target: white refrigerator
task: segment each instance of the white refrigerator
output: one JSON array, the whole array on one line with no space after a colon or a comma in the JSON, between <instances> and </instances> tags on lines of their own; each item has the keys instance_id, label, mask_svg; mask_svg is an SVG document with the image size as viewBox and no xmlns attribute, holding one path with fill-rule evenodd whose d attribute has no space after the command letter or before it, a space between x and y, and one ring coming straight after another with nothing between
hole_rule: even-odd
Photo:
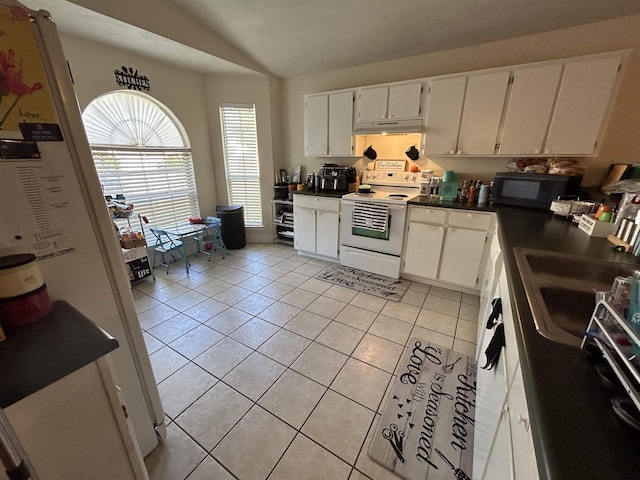
<instances>
[{"instance_id":1,"label":"white refrigerator","mask_svg":"<svg viewBox=\"0 0 640 480\"><path fill-rule=\"evenodd\" d=\"M70 74L55 25L46 12L25 9L12 0L0 0L0 163L0 247L38 255L38 263L52 300L65 300L118 340L120 346L111 355L117 384L123 392L128 411L141 452L144 457L158 445L158 436L165 437L164 413L136 311L120 247L107 209L84 130ZM28 11L32 20L22 18Z\"/></svg>"}]
</instances>

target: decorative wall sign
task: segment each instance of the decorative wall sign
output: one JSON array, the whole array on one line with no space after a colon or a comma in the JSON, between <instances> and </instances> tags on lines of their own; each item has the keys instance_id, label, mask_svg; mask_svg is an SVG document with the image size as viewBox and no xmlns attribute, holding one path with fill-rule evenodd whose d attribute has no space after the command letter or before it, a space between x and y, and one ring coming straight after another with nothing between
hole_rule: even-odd
<instances>
[{"instance_id":1,"label":"decorative wall sign","mask_svg":"<svg viewBox=\"0 0 640 480\"><path fill-rule=\"evenodd\" d=\"M472 471L476 394L477 364L467 356L418 338L411 338L408 349L401 362L397 379L390 394L369 451L370 457L396 474L408 480L447 480L454 478L461 480L470 479Z\"/></svg>"},{"instance_id":2,"label":"decorative wall sign","mask_svg":"<svg viewBox=\"0 0 640 480\"><path fill-rule=\"evenodd\" d=\"M138 71L130 67L122 66L122 70L114 70L116 82L119 86L123 86L129 89L150 91L151 90L149 78L144 75L139 75Z\"/></svg>"},{"instance_id":3,"label":"decorative wall sign","mask_svg":"<svg viewBox=\"0 0 640 480\"><path fill-rule=\"evenodd\" d=\"M396 171L405 171L406 165L407 160L377 160L375 163L375 170Z\"/></svg>"}]
</instances>

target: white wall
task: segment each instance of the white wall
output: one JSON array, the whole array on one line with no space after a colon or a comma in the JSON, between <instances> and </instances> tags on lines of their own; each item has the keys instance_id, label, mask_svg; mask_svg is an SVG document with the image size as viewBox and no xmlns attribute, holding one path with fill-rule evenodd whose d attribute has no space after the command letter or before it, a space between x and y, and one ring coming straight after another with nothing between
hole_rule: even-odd
<instances>
[{"instance_id":1,"label":"white wall","mask_svg":"<svg viewBox=\"0 0 640 480\"><path fill-rule=\"evenodd\" d=\"M634 47L612 114L598 158L582 159L588 168L583 184L588 185L601 184L611 163L637 162L640 158L640 91L637 86L640 81L640 14L533 35L430 54L371 64L314 75L298 77L286 80L283 101L285 129L284 165L302 164L307 173L319 167L326 159L304 157L303 111L302 95L318 92L491 68L625 49ZM502 158L453 159L444 157L431 157L431 161L420 159L417 163L423 168L446 169L466 173L476 178L492 177L496 171L503 170L506 160ZM328 159L346 165L355 164L356 158ZM404 149L398 149L398 158L404 158Z\"/></svg>"},{"instance_id":2,"label":"white wall","mask_svg":"<svg viewBox=\"0 0 640 480\"><path fill-rule=\"evenodd\" d=\"M272 104L279 105L281 97L281 86L278 80L262 75L211 76L206 79L206 105L210 130L210 142L214 160L214 172L220 205L229 205L221 135L219 108L220 103L255 104L258 142L258 152L260 163L261 193L263 209L263 228L247 228L247 242L267 242L273 240L273 232L271 202L273 195L274 169L274 152L281 152L280 129L280 108L272 108Z\"/></svg>"}]
</instances>

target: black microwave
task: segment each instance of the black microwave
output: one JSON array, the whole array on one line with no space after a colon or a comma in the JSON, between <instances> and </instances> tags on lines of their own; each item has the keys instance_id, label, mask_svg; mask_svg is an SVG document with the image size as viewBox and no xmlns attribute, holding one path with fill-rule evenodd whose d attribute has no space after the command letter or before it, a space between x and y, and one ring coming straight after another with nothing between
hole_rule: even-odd
<instances>
[{"instance_id":1,"label":"black microwave","mask_svg":"<svg viewBox=\"0 0 640 480\"><path fill-rule=\"evenodd\" d=\"M564 195L579 196L582 176L570 176L549 174L529 173L497 172L492 191L493 203L544 209L549 209L551 202Z\"/></svg>"}]
</instances>

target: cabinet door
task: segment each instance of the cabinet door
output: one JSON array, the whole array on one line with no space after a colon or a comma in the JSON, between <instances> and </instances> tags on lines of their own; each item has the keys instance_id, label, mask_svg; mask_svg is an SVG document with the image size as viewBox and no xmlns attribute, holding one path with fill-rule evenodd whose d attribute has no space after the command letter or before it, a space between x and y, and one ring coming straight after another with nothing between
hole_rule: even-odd
<instances>
[{"instance_id":1,"label":"cabinet door","mask_svg":"<svg viewBox=\"0 0 640 480\"><path fill-rule=\"evenodd\" d=\"M328 112L329 104L327 95L317 95L319 96L307 97L305 100L305 156L316 156L327 155L328 151L328 120L329 122Z\"/></svg>"},{"instance_id":2,"label":"cabinet door","mask_svg":"<svg viewBox=\"0 0 640 480\"><path fill-rule=\"evenodd\" d=\"M468 287L476 287L477 280L483 252L485 248L486 232L450 227L447 230L441 258L440 271L438 277L440 280Z\"/></svg>"},{"instance_id":3,"label":"cabinet door","mask_svg":"<svg viewBox=\"0 0 640 480\"><path fill-rule=\"evenodd\" d=\"M493 472L502 464L504 468L511 465L510 452L509 423L506 402L507 391L504 362L504 355L502 355L492 370L478 369L475 421L474 442L473 479L502 480L510 479L512 475L483 476L491 459ZM494 335L495 329L487 331L479 348L482 353L478 366L483 366L486 361L485 351Z\"/></svg>"},{"instance_id":4,"label":"cabinet door","mask_svg":"<svg viewBox=\"0 0 640 480\"><path fill-rule=\"evenodd\" d=\"M466 95L463 112L457 154L494 154L500 122L502 115L509 78L509 71L494 73L470 76L468 80Z\"/></svg>"},{"instance_id":5,"label":"cabinet door","mask_svg":"<svg viewBox=\"0 0 640 480\"><path fill-rule=\"evenodd\" d=\"M294 206L294 222L295 228L294 245L296 249L314 253L316 249L316 211L311 209L303 208Z\"/></svg>"},{"instance_id":6,"label":"cabinet door","mask_svg":"<svg viewBox=\"0 0 640 480\"><path fill-rule=\"evenodd\" d=\"M457 77L432 81L429 87L429 96L426 119L425 154L455 154L457 150L457 142L467 77Z\"/></svg>"},{"instance_id":7,"label":"cabinet door","mask_svg":"<svg viewBox=\"0 0 640 480\"><path fill-rule=\"evenodd\" d=\"M317 211L316 216L316 253L327 257L336 258L338 257L339 234L339 213L333 212Z\"/></svg>"},{"instance_id":8,"label":"cabinet door","mask_svg":"<svg viewBox=\"0 0 640 480\"><path fill-rule=\"evenodd\" d=\"M388 118L387 117L388 87L380 87L364 89L360 91L359 98L358 121L375 121Z\"/></svg>"},{"instance_id":9,"label":"cabinet door","mask_svg":"<svg viewBox=\"0 0 640 480\"><path fill-rule=\"evenodd\" d=\"M407 234L407 239L403 272L426 278L437 278L438 269L445 230L444 226L426 224L410 222Z\"/></svg>"},{"instance_id":10,"label":"cabinet door","mask_svg":"<svg viewBox=\"0 0 640 480\"><path fill-rule=\"evenodd\" d=\"M493 444L486 463L486 468L483 476L478 476L474 473L473 479L478 478L484 480L509 480L511 479L520 480L520 477L513 477L513 461L511 447L509 416L509 405L505 403L497 428ZM474 440L474 449L475 447L475 438ZM475 470L475 461L474 463L474 472Z\"/></svg>"},{"instance_id":11,"label":"cabinet door","mask_svg":"<svg viewBox=\"0 0 640 480\"><path fill-rule=\"evenodd\" d=\"M545 154L592 154L595 148L621 61L620 56L615 56L589 60L570 62L566 62L557 101L544 151Z\"/></svg>"},{"instance_id":12,"label":"cabinet door","mask_svg":"<svg viewBox=\"0 0 640 480\"><path fill-rule=\"evenodd\" d=\"M562 64L554 64L545 66L520 69L515 71L512 87L505 119L504 127L499 149L499 154L521 155L540 154L549 124L562 69Z\"/></svg>"},{"instance_id":13,"label":"cabinet door","mask_svg":"<svg viewBox=\"0 0 640 480\"><path fill-rule=\"evenodd\" d=\"M388 111L388 118L417 118L420 114L420 100L422 89L422 83L392 86L389 88Z\"/></svg>"},{"instance_id":14,"label":"cabinet door","mask_svg":"<svg viewBox=\"0 0 640 480\"><path fill-rule=\"evenodd\" d=\"M510 415L511 437L513 456L514 478L518 480L537 480L539 478L534 447L526 398L521 370L517 368L514 379L508 394L509 410Z\"/></svg>"},{"instance_id":15,"label":"cabinet door","mask_svg":"<svg viewBox=\"0 0 640 480\"><path fill-rule=\"evenodd\" d=\"M353 92L345 92L329 95L329 114L328 133L329 155L352 155L353 107Z\"/></svg>"}]
</instances>

